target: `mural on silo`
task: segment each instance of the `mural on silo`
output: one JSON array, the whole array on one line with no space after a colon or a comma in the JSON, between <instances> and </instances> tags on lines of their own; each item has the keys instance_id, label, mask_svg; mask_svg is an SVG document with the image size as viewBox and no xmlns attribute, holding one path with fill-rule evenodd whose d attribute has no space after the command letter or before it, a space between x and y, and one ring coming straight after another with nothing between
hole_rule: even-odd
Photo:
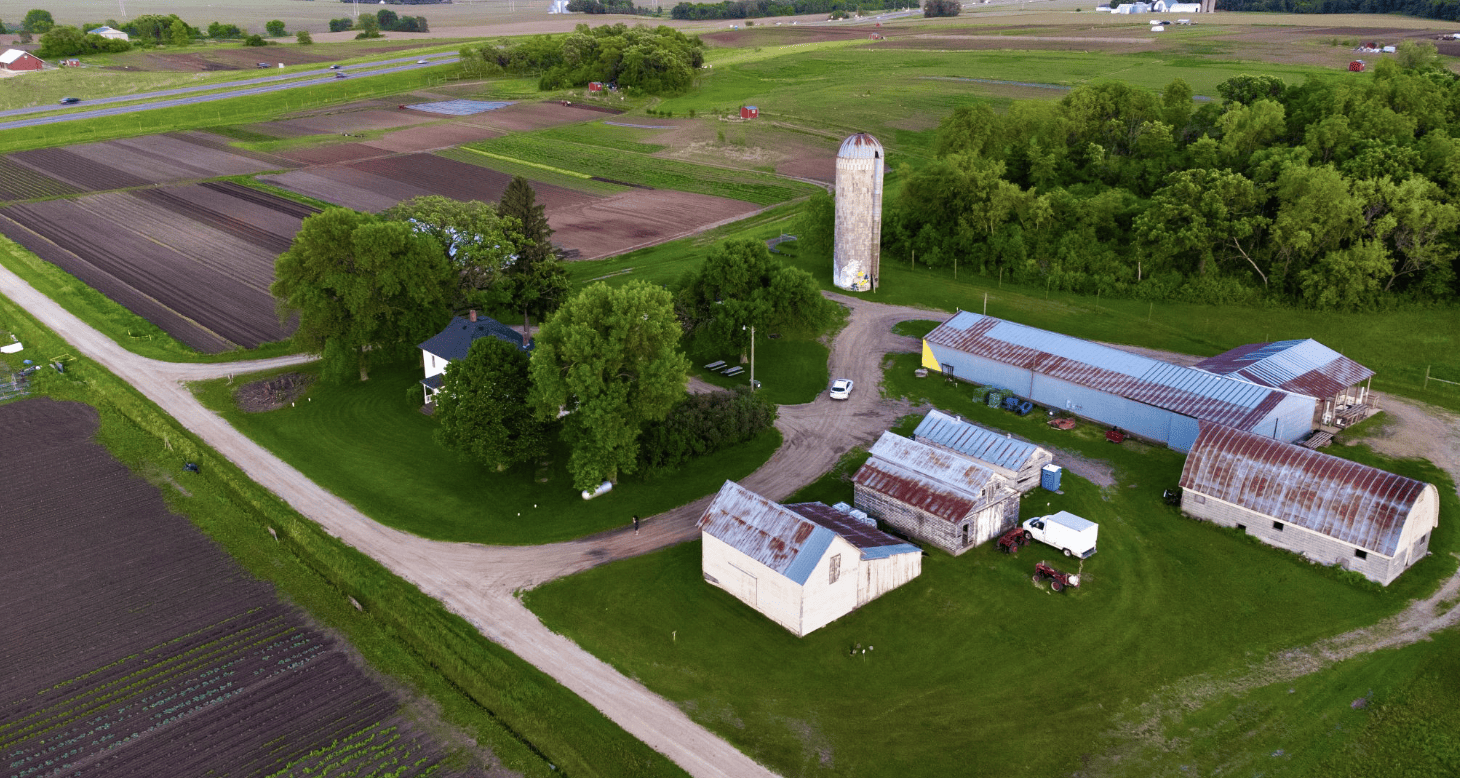
<instances>
[{"instance_id":1,"label":"mural on silo","mask_svg":"<svg viewBox=\"0 0 1460 778\"><path fill-rule=\"evenodd\" d=\"M881 144L869 134L861 133L848 137L841 146L836 161L834 284L840 288L852 291L867 291L874 288L877 282L879 266L884 164L885 153Z\"/></svg>"}]
</instances>

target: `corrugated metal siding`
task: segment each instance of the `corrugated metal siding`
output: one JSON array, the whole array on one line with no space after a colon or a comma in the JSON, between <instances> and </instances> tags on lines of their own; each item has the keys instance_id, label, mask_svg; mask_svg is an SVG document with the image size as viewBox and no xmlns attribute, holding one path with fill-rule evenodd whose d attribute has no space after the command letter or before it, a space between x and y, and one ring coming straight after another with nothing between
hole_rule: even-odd
<instances>
[{"instance_id":1,"label":"corrugated metal siding","mask_svg":"<svg viewBox=\"0 0 1460 778\"><path fill-rule=\"evenodd\" d=\"M1404 523L1427 484L1380 470L1221 425L1204 424L1184 467L1180 486L1386 556L1394 556Z\"/></svg>"},{"instance_id":2,"label":"corrugated metal siding","mask_svg":"<svg viewBox=\"0 0 1460 778\"><path fill-rule=\"evenodd\" d=\"M1315 399L1300 395L1286 395L1270 412L1255 424L1247 428L1251 432L1288 442L1296 442L1311 433Z\"/></svg>"},{"instance_id":3,"label":"corrugated metal siding","mask_svg":"<svg viewBox=\"0 0 1460 778\"><path fill-rule=\"evenodd\" d=\"M913 472L924 475L965 492L976 498L1002 482L991 470L980 465L971 459L885 431L869 452L873 457Z\"/></svg>"},{"instance_id":4,"label":"corrugated metal siding","mask_svg":"<svg viewBox=\"0 0 1460 778\"><path fill-rule=\"evenodd\" d=\"M1290 396L1287 392L1224 376L1167 363L1082 340L963 311L928 334L925 343L940 363L953 367L952 375L966 380L1001 385L1041 404L1066 409L1091 419L1119 426L1141 436L1185 448L1192 438L1190 425L1181 425L1179 435L1171 436L1175 417L1187 417L1250 429L1264 420ZM1092 393L1128 400L1124 403L1097 399ZM1044 379L1056 379L1063 384L1050 383Z\"/></svg>"},{"instance_id":5,"label":"corrugated metal siding","mask_svg":"<svg viewBox=\"0 0 1460 778\"><path fill-rule=\"evenodd\" d=\"M1374 372L1312 339L1282 341L1266 344L1248 344L1198 363L1197 368L1221 375L1235 375L1254 383L1319 398L1330 397L1373 376Z\"/></svg>"},{"instance_id":6,"label":"corrugated metal siding","mask_svg":"<svg viewBox=\"0 0 1460 778\"><path fill-rule=\"evenodd\" d=\"M915 545L902 542L896 545L884 546L863 550L861 556L864 561L883 559L905 553L922 554L922 549Z\"/></svg>"},{"instance_id":7,"label":"corrugated metal siding","mask_svg":"<svg viewBox=\"0 0 1460 778\"><path fill-rule=\"evenodd\" d=\"M1035 444L1013 439L933 409L925 417L914 432L915 439L929 441L955 450L980 461L1017 472L1024 468L1041 451Z\"/></svg>"},{"instance_id":8,"label":"corrugated metal siding","mask_svg":"<svg viewBox=\"0 0 1460 778\"><path fill-rule=\"evenodd\" d=\"M789 577L788 571L799 555L811 545L820 545L822 551L830 542L828 537L818 537L816 543L808 544L819 529L828 536L831 532L785 508L728 480L699 520L699 528L774 571Z\"/></svg>"},{"instance_id":9,"label":"corrugated metal siding","mask_svg":"<svg viewBox=\"0 0 1460 778\"><path fill-rule=\"evenodd\" d=\"M842 512L821 503L801 503L783 506L835 533L860 550L864 551L880 547L902 545L905 541L881 531L874 526L863 523Z\"/></svg>"}]
</instances>

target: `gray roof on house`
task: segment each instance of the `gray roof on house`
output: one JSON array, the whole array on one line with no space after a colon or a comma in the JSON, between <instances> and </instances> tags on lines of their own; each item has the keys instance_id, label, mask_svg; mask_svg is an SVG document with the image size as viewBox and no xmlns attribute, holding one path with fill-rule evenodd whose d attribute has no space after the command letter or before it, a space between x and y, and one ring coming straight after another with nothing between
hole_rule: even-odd
<instances>
[{"instance_id":1,"label":"gray roof on house","mask_svg":"<svg viewBox=\"0 0 1460 778\"><path fill-rule=\"evenodd\" d=\"M419 345L421 349L447 361L455 361L466 357L472 344L478 339L484 337L493 337L513 345L524 351L531 351L533 347L532 341L524 348L521 335L509 327L489 317L479 315L475 323L459 316L453 318L449 325L439 333Z\"/></svg>"},{"instance_id":2,"label":"gray roof on house","mask_svg":"<svg viewBox=\"0 0 1460 778\"><path fill-rule=\"evenodd\" d=\"M420 383L434 392L439 390L443 386L444 380L444 373L438 373L420 380Z\"/></svg>"},{"instance_id":3,"label":"gray roof on house","mask_svg":"<svg viewBox=\"0 0 1460 778\"><path fill-rule=\"evenodd\" d=\"M978 426L959 418L934 409L928 413L914 432L914 439L944 446L981 462L1016 472L1020 471L1041 453L1042 449L1034 444L1012 438Z\"/></svg>"},{"instance_id":4,"label":"gray roof on house","mask_svg":"<svg viewBox=\"0 0 1460 778\"><path fill-rule=\"evenodd\" d=\"M828 518L806 504L800 504L792 508L775 503L728 480L697 523L701 530L802 586L839 533L821 524L819 520ZM889 544L872 546L872 533L883 535L879 530L857 527L857 541L842 536L859 549L867 545L877 558L893 554L898 546L906 546L907 553L922 552L916 547L886 535Z\"/></svg>"},{"instance_id":5,"label":"gray roof on house","mask_svg":"<svg viewBox=\"0 0 1460 778\"><path fill-rule=\"evenodd\" d=\"M871 449L869 460L854 474L854 483L950 522L957 522L994 500L1001 499L1014 492L1008 480L968 457L886 432Z\"/></svg>"}]
</instances>

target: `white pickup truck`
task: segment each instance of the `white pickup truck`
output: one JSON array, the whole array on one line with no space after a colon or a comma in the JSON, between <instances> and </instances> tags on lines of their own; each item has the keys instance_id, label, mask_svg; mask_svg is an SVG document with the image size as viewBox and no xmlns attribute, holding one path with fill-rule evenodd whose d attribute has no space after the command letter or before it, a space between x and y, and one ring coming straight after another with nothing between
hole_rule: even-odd
<instances>
[{"instance_id":1,"label":"white pickup truck","mask_svg":"<svg viewBox=\"0 0 1460 778\"><path fill-rule=\"evenodd\" d=\"M1022 527L1033 539L1062 550L1065 555L1086 559L1095 553L1098 533L1098 524L1064 511L1051 515L1033 518L1023 522Z\"/></svg>"}]
</instances>

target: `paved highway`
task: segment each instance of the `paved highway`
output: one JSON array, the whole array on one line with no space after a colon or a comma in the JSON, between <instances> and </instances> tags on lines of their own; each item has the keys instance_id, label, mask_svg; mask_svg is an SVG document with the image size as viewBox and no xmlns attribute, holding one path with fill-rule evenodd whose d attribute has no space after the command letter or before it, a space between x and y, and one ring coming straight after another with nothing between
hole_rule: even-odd
<instances>
[{"instance_id":1,"label":"paved highway","mask_svg":"<svg viewBox=\"0 0 1460 778\"><path fill-rule=\"evenodd\" d=\"M337 81L336 72L355 71L349 80L457 62L460 56L453 54L435 54L357 65L343 66L338 70L326 70L318 75L299 74L279 75L218 84L187 87L140 94L96 99L68 109L57 106L41 106L0 112L0 116L22 115L44 111L67 110L63 113L0 123L0 130L44 125L89 118L113 116L184 105L189 105L330 83ZM219 89L226 91L194 96L189 93ZM132 103L97 109L97 104ZM133 101L167 98L143 103ZM428 59L428 64L417 64L420 59Z\"/></svg>"}]
</instances>

